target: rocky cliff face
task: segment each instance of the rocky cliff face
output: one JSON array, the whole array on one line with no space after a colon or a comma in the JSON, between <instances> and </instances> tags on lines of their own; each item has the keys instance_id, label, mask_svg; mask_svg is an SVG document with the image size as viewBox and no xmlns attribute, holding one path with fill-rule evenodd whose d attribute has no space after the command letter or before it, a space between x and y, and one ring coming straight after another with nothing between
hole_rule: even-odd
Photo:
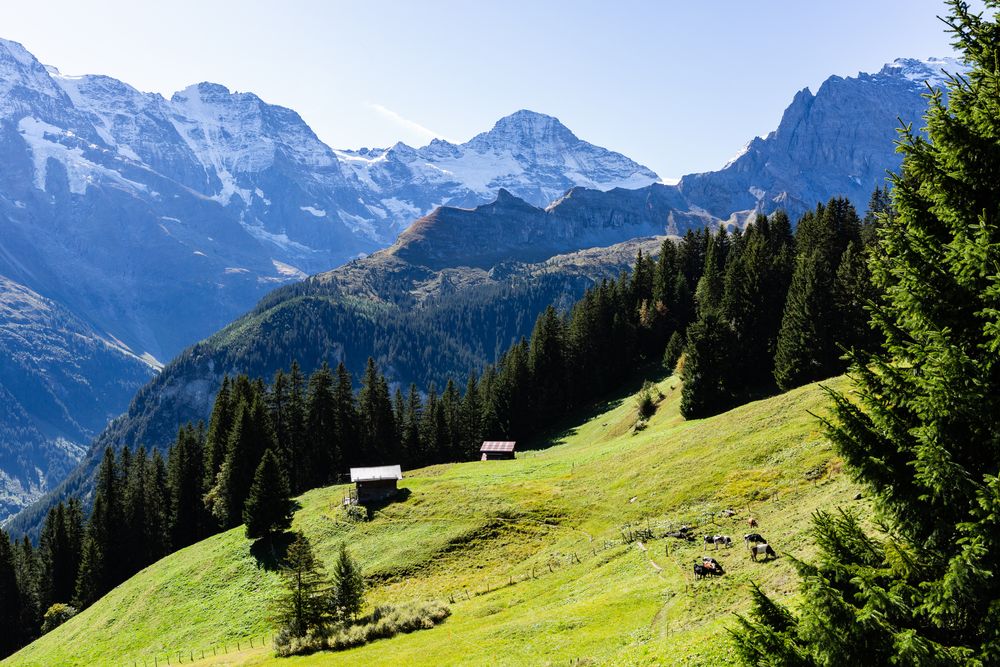
<instances>
[{"instance_id":1,"label":"rocky cliff face","mask_svg":"<svg viewBox=\"0 0 1000 667\"><path fill-rule=\"evenodd\" d=\"M0 277L0 403L0 520L33 501L53 483L61 481L86 452L86 445L116 416L115 407L127 405L134 393L154 375L154 367L149 360L138 358L117 341L103 336L54 302L13 281Z\"/></svg>"},{"instance_id":2,"label":"rocky cliff face","mask_svg":"<svg viewBox=\"0 0 1000 667\"><path fill-rule=\"evenodd\" d=\"M887 172L897 170L902 158L895 151L896 130L910 122L919 130L926 103L927 84L939 88L946 78L942 71L961 73L967 68L953 59L900 59L883 67L878 73L846 78L834 76L826 80L814 95L808 88L798 92L785 112L777 129L763 138L754 138L735 159L718 171L684 176L677 187L687 202L719 218L743 222L756 211L768 213L783 207L794 217L834 195L846 196L862 209L874 189L885 185Z\"/></svg>"}]
</instances>

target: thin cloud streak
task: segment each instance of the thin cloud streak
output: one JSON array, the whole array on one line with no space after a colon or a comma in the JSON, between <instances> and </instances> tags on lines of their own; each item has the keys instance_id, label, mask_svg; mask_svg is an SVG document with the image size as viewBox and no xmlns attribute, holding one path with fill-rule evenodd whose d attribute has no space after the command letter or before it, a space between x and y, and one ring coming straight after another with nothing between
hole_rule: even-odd
<instances>
[{"instance_id":1,"label":"thin cloud streak","mask_svg":"<svg viewBox=\"0 0 1000 667\"><path fill-rule=\"evenodd\" d=\"M446 139L442 134L434 131L412 120L405 118L398 113L380 104L372 103L368 103L368 106L382 117L408 130L412 133L418 136L424 141L429 141L435 138Z\"/></svg>"}]
</instances>

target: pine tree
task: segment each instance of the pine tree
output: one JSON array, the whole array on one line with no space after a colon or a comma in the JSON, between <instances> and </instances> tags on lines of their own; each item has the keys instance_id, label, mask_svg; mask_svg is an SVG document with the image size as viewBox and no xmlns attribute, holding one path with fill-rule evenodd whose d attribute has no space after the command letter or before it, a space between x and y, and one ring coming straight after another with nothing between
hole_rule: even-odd
<instances>
[{"instance_id":1,"label":"pine tree","mask_svg":"<svg viewBox=\"0 0 1000 667\"><path fill-rule=\"evenodd\" d=\"M309 441L305 428L306 419L305 381L298 363L293 361L288 376L288 394L285 406L280 417L284 442L279 441L279 445L287 458L285 464L288 473L290 487L294 495L306 490L304 482L309 477L307 472ZM335 479L331 474L330 480Z\"/></svg>"},{"instance_id":2,"label":"pine tree","mask_svg":"<svg viewBox=\"0 0 1000 667\"><path fill-rule=\"evenodd\" d=\"M0 527L0 625L4 630L0 634L0 658L5 657L18 649L27 638L24 635L22 626L24 606L16 574L14 553L9 535Z\"/></svg>"},{"instance_id":3,"label":"pine tree","mask_svg":"<svg viewBox=\"0 0 1000 667\"><path fill-rule=\"evenodd\" d=\"M352 623L364 604L365 584L360 570L348 553L345 544L342 544L333 571L333 607L341 621L345 623Z\"/></svg>"},{"instance_id":4,"label":"pine tree","mask_svg":"<svg viewBox=\"0 0 1000 667\"><path fill-rule=\"evenodd\" d=\"M358 412L359 438L361 449L359 462L368 465L385 465L395 459L395 455L398 451L398 445L395 441L395 427L391 402L386 381L379 372L373 358L369 357L358 396Z\"/></svg>"},{"instance_id":5,"label":"pine tree","mask_svg":"<svg viewBox=\"0 0 1000 667\"><path fill-rule=\"evenodd\" d=\"M729 408L732 402L731 370L732 358L729 347L734 334L716 311L710 310L689 327L684 355L685 359L682 372L683 383L680 410L685 418L700 418L721 412Z\"/></svg>"},{"instance_id":6,"label":"pine tree","mask_svg":"<svg viewBox=\"0 0 1000 667\"><path fill-rule=\"evenodd\" d=\"M123 553L124 527L123 494L120 461L131 462L126 448L117 462L113 448L107 446L97 473L94 499L83 542L80 568L76 584L76 607L80 608L88 606L122 580L126 575L119 555Z\"/></svg>"},{"instance_id":7,"label":"pine tree","mask_svg":"<svg viewBox=\"0 0 1000 667\"><path fill-rule=\"evenodd\" d=\"M461 450L459 454L460 459L467 458L473 458L477 456L483 440L480 392L476 375L473 371L468 377L461 407Z\"/></svg>"},{"instance_id":8,"label":"pine tree","mask_svg":"<svg viewBox=\"0 0 1000 667\"><path fill-rule=\"evenodd\" d=\"M550 423L564 414L567 407L567 373L565 349L564 324L553 306L549 306L538 317L530 339L527 362L530 379L531 404L534 422L531 427ZM633 282L633 287L640 292L647 292L646 278L642 278L643 283ZM650 264L642 270L651 274L653 269L651 264L640 255L637 263L641 265ZM649 281L648 291L651 291L651 275L648 275Z\"/></svg>"},{"instance_id":9,"label":"pine tree","mask_svg":"<svg viewBox=\"0 0 1000 667\"><path fill-rule=\"evenodd\" d=\"M407 393L405 414L402 426L402 459L407 468L421 460L422 452L420 433L422 406L421 400L415 384L411 384Z\"/></svg>"},{"instance_id":10,"label":"pine tree","mask_svg":"<svg viewBox=\"0 0 1000 667\"><path fill-rule=\"evenodd\" d=\"M287 480L283 467L272 450L268 448L262 457L256 469L242 513L247 537L253 539L264 538L268 539L275 534L288 529L291 525L293 509Z\"/></svg>"},{"instance_id":11,"label":"pine tree","mask_svg":"<svg viewBox=\"0 0 1000 667\"><path fill-rule=\"evenodd\" d=\"M685 341L682 335L679 331L674 331L665 350L663 360L663 365L666 370L672 374L675 370L685 347Z\"/></svg>"},{"instance_id":12,"label":"pine tree","mask_svg":"<svg viewBox=\"0 0 1000 667\"><path fill-rule=\"evenodd\" d=\"M723 225L716 234L710 234L705 257L704 270L697 283L695 298L699 315L721 309L724 292L724 277L729 244L727 229Z\"/></svg>"},{"instance_id":13,"label":"pine tree","mask_svg":"<svg viewBox=\"0 0 1000 667\"><path fill-rule=\"evenodd\" d=\"M214 486L217 474L225 456L225 452L234 416L234 407L232 403L230 379L228 375L223 377L223 381L216 395L210 420L203 453L204 460L203 465L204 477L202 481L202 487L206 491Z\"/></svg>"},{"instance_id":14,"label":"pine tree","mask_svg":"<svg viewBox=\"0 0 1000 667\"><path fill-rule=\"evenodd\" d=\"M341 362L337 367L336 386L334 393L334 410L336 430L338 441L337 457L334 461L331 478L336 480L336 475L346 466L358 465L360 453L357 448L358 442L359 416L354 394L352 378L345 365Z\"/></svg>"},{"instance_id":15,"label":"pine tree","mask_svg":"<svg viewBox=\"0 0 1000 667\"><path fill-rule=\"evenodd\" d=\"M334 376L325 361L309 378L306 399L306 429L311 445L305 457L309 463L301 467L302 479L298 480L303 488L311 488L322 485L334 478L342 458L340 429L337 420L337 404L335 396Z\"/></svg>"},{"instance_id":16,"label":"pine tree","mask_svg":"<svg viewBox=\"0 0 1000 667\"><path fill-rule=\"evenodd\" d=\"M168 460L169 511L168 528L173 548L178 549L193 543L205 536L207 519L201 499L204 493L203 484L204 475L202 466L204 457L198 431L189 424L179 429L176 441L169 451Z\"/></svg>"},{"instance_id":17,"label":"pine tree","mask_svg":"<svg viewBox=\"0 0 1000 667\"><path fill-rule=\"evenodd\" d=\"M29 641L38 635L43 613L41 605L41 592L39 583L42 575L42 567L36 551L33 547L29 538L26 534L21 540L15 542L11 545L14 564L15 576L19 592L21 610L19 626L15 630L15 634L23 638L24 643Z\"/></svg>"},{"instance_id":18,"label":"pine tree","mask_svg":"<svg viewBox=\"0 0 1000 667\"><path fill-rule=\"evenodd\" d=\"M268 413L263 403L262 390L255 388L250 399L242 398L236 410L236 416L227 445L226 456L217 478L216 485L210 493L213 514L224 528L237 526L242 520L242 512L254 473L259 464L264 452L275 447Z\"/></svg>"},{"instance_id":19,"label":"pine tree","mask_svg":"<svg viewBox=\"0 0 1000 667\"><path fill-rule=\"evenodd\" d=\"M74 498L69 501L68 505L61 502L50 510L41 530L38 550L42 575L39 582L41 608L47 608L55 602L68 602L73 599L77 574L79 569L82 541L82 512L79 501Z\"/></svg>"},{"instance_id":20,"label":"pine tree","mask_svg":"<svg viewBox=\"0 0 1000 667\"><path fill-rule=\"evenodd\" d=\"M816 564L802 564L802 603L796 614L753 614L737 637L747 665L791 664L796 655L806 655L808 664L986 665L1000 662L1000 492L1000 282L1000 195L996 176L1000 171L1000 20L1000 1L988 0L993 21L971 13L965 2L951 1L948 21L972 71L948 84L947 103L939 92L930 96L927 118L929 140L907 128L902 135L903 171L892 179L895 214L883 223L871 265L874 284L885 296L871 314L885 348L853 355L852 375L857 386L850 397L833 391L834 415L826 424L827 432L855 478L869 489L881 526L876 534L850 513L819 513L813 527L820 554ZM776 635L783 640L767 657L757 650Z\"/></svg>"},{"instance_id":21,"label":"pine tree","mask_svg":"<svg viewBox=\"0 0 1000 667\"><path fill-rule=\"evenodd\" d=\"M321 563L316 557L309 541L302 533L298 533L287 549L284 562L280 569L283 589L275 601L274 606L276 619L279 625L288 628L293 636L304 636L311 630L321 626L329 614L331 586L326 576Z\"/></svg>"}]
</instances>

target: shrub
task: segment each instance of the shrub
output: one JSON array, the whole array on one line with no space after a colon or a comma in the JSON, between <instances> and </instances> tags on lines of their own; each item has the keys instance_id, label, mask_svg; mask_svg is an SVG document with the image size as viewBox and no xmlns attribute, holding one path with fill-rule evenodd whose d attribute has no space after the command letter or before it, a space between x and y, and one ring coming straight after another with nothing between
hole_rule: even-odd
<instances>
[{"instance_id":1,"label":"shrub","mask_svg":"<svg viewBox=\"0 0 1000 667\"><path fill-rule=\"evenodd\" d=\"M650 381L645 381L643 386L636 399L640 420L647 420L656 412L656 402L658 397L658 392L655 387Z\"/></svg>"},{"instance_id":2,"label":"shrub","mask_svg":"<svg viewBox=\"0 0 1000 667\"><path fill-rule=\"evenodd\" d=\"M70 605L62 603L53 603L44 614L41 632L44 634L49 632L65 622L77 614L78 610L74 607Z\"/></svg>"},{"instance_id":3,"label":"shrub","mask_svg":"<svg viewBox=\"0 0 1000 667\"><path fill-rule=\"evenodd\" d=\"M321 650L344 650L361 646L373 641L432 627L450 616L449 606L439 602L421 603L411 603L397 607L389 605L380 606L353 624L330 624L312 631L306 637L294 637L290 629L281 628L275 637L274 644L278 657L306 654Z\"/></svg>"}]
</instances>

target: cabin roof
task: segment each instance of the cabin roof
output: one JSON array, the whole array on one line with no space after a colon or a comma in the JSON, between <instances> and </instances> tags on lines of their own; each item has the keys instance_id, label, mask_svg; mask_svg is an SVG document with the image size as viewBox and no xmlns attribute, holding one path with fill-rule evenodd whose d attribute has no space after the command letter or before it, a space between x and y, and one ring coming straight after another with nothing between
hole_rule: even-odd
<instances>
[{"instance_id":1,"label":"cabin roof","mask_svg":"<svg viewBox=\"0 0 1000 667\"><path fill-rule=\"evenodd\" d=\"M515 451L516 441L483 441L480 451L483 453L488 452L511 452Z\"/></svg>"},{"instance_id":2,"label":"cabin roof","mask_svg":"<svg viewBox=\"0 0 1000 667\"><path fill-rule=\"evenodd\" d=\"M351 482L379 481L386 480L402 480L401 465L387 465L374 467L352 468L350 470Z\"/></svg>"}]
</instances>

